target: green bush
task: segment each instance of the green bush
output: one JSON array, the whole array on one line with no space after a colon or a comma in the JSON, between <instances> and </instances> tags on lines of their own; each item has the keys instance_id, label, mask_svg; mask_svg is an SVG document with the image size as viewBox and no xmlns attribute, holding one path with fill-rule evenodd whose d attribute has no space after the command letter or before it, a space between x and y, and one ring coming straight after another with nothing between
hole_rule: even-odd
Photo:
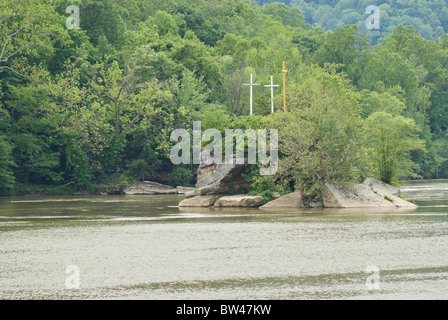
<instances>
[{"instance_id":1,"label":"green bush","mask_svg":"<svg viewBox=\"0 0 448 320\"><path fill-rule=\"evenodd\" d=\"M185 168L181 166L176 166L173 170L168 176L170 184L174 187L179 186L184 186L189 187L193 186L191 183L193 178L193 174L190 169Z\"/></svg>"},{"instance_id":2,"label":"green bush","mask_svg":"<svg viewBox=\"0 0 448 320\"><path fill-rule=\"evenodd\" d=\"M11 155L11 151L12 149L9 143L2 137L0 137L0 192L6 191L10 189L14 186L15 180L12 168L15 166L14 162Z\"/></svg>"},{"instance_id":3,"label":"green bush","mask_svg":"<svg viewBox=\"0 0 448 320\"><path fill-rule=\"evenodd\" d=\"M252 195L261 196L264 198L264 203L266 203L275 199L273 195L274 192L276 191L274 179L270 176L261 176L253 179L253 182L251 186L253 190L248 194Z\"/></svg>"},{"instance_id":4,"label":"green bush","mask_svg":"<svg viewBox=\"0 0 448 320\"><path fill-rule=\"evenodd\" d=\"M264 204L275 199L273 193L277 191L276 184L273 176L260 176L259 169L258 165L252 165L247 167L245 171L246 173L242 175L246 181L251 182L251 186L252 190L249 193L249 195L258 196L262 196L264 199Z\"/></svg>"}]
</instances>

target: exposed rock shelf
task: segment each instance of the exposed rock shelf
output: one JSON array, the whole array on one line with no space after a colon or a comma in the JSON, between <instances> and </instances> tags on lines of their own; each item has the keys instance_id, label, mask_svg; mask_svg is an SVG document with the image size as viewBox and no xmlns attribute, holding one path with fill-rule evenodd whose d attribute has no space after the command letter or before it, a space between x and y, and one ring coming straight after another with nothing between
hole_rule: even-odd
<instances>
[{"instance_id":1,"label":"exposed rock shelf","mask_svg":"<svg viewBox=\"0 0 448 320\"><path fill-rule=\"evenodd\" d=\"M270 202L269 202L261 207L261 209L267 209L288 208L304 208L304 204L303 204L301 192L295 192L290 194L281 197Z\"/></svg>"},{"instance_id":2,"label":"exposed rock shelf","mask_svg":"<svg viewBox=\"0 0 448 320\"><path fill-rule=\"evenodd\" d=\"M310 206L313 208L319 207L330 208L408 208L412 209L418 207L414 204L405 200L400 197L400 189L371 178L367 178L362 184L348 183L326 183L323 192L323 203L315 203ZM261 207L261 209L272 209L305 208L304 203L300 192L295 192L281 197L262 206L263 201L263 197L257 196L250 196L246 194L236 195L232 195L224 194L222 189L218 188L214 189L208 186L204 186L202 190L207 190L211 194L201 195L197 195L197 188L195 193L190 193L186 199L180 202L179 207Z\"/></svg>"},{"instance_id":3,"label":"exposed rock shelf","mask_svg":"<svg viewBox=\"0 0 448 320\"><path fill-rule=\"evenodd\" d=\"M367 178L363 184L345 183L326 183L323 192L323 203L325 208L418 208L415 204L400 198L400 190L394 187L372 178Z\"/></svg>"},{"instance_id":4,"label":"exposed rock shelf","mask_svg":"<svg viewBox=\"0 0 448 320\"><path fill-rule=\"evenodd\" d=\"M126 195L143 195L166 194L178 194L178 189L151 181L146 181L139 183L127 187L122 191Z\"/></svg>"}]
</instances>

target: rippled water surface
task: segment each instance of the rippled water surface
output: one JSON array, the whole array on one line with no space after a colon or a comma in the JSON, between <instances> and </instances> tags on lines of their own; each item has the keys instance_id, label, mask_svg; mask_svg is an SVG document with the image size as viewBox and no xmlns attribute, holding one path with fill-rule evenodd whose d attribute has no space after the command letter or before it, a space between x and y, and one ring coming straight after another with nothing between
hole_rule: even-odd
<instances>
[{"instance_id":1,"label":"rippled water surface","mask_svg":"<svg viewBox=\"0 0 448 320\"><path fill-rule=\"evenodd\" d=\"M179 196L131 196L0 198L0 299L448 299L448 181L408 182L402 187L405 198L415 199L420 206L417 210L308 210L264 211L256 209L178 209ZM68 289L76 273L66 273L68 266L79 268L80 289ZM380 270L377 274L365 272L368 266L375 266ZM369 284L377 284L379 288L375 289Z\"/></svg>"}]
</instances>

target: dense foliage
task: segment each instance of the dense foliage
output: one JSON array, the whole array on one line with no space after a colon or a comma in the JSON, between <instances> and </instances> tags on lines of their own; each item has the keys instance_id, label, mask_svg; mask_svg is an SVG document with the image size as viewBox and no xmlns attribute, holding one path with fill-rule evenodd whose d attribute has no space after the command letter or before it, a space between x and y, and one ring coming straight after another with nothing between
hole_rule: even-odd
<instances>
[{"instance_id":1,"label":"dense foliage","mask_svg":"<svg viewBox=\"0 0 448 320\"><path fill-rule=\"evenodd\" d=\"M66 29L65 23L72 0L55 0L52 5L45 0L0 0L0 192L16 192L31 184L45 186L68 186L93 192L98 185L120 184L147 179L186 185L194 183L195 166L174 167L169 158L171 146L170 134L176 127L191 130L193 120L202 120L202 129L215 128L222 131L228 128L279 128L281 161L278 175L268 178L250 177L254 185L266 190L266 185L285 193L297 188L309 195L310 200L317 198L322 184L329 180L355 180L371 175L393 183L399 179L417 177L433 178L448 177L448 36L436 40L426 40L411 27L390 25L390 33L379 44L372 46L356 25L342 25L337 21L334 33L310 26L309 11L302 17L299 10L275 2L261 7L252 1L228 0L92 0L74 1L80 8L80 29ZM272 74L276 84L282 84L282 60L287 62L288 113L281 112L282 97L280 88L275 91L276 114L270 115L270 91L262 86L255 89L254 116L249 117L249 90L243 86L253 72L256 83L268 84ZM394 1L390 8L399 7L399 1ZM437 1L431 1L429 5L434 9ZM433 33L431 39L441 34Z\"/></svg>"},{"instance_id":2,"label":"dense foliage","mask_svg":"<svg viewBox=\"0 0 448 320\"><path fill-rule=\"evenodd\" d=\"M448 1L444 0L382 0L378 1L364 0L344 0L340 1L330 0L256 0L261 5L275 2L284 3L289 6L299 9L306 21L314 26L333 31L347 24L357 25L362 33L372 39L374 44L379 39L391 34L397 25L412 25L419 34L424 38L430 40L438 39L442 35L448 32ZM367 29L366 25L366 21L370 14L366 12L367 7L371 5L375 5L379 7L380 13L380 30Z\"/></svg>"}]
</instances>

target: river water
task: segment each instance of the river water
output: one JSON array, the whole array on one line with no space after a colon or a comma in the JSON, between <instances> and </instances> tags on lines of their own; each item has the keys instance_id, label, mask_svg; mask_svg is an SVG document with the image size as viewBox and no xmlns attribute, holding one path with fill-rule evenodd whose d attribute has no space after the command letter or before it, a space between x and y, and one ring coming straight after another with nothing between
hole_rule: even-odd
<instances>
[{"instance_id":1,"label":"river water","mask_svg":"<svg viewBox=\"0 0 448 320\"><path fill-rule=\"evenodd\" d=\"M21 197L17 198L0 198L0 299L276 299L448 299L448 180L407 182L402 189L405 197L416 200L420 207L415 210L333 210L327 209L268 211L256 209L178 209L177 204L183 198L178 196Z\"/></svg>"}]
</instances>

